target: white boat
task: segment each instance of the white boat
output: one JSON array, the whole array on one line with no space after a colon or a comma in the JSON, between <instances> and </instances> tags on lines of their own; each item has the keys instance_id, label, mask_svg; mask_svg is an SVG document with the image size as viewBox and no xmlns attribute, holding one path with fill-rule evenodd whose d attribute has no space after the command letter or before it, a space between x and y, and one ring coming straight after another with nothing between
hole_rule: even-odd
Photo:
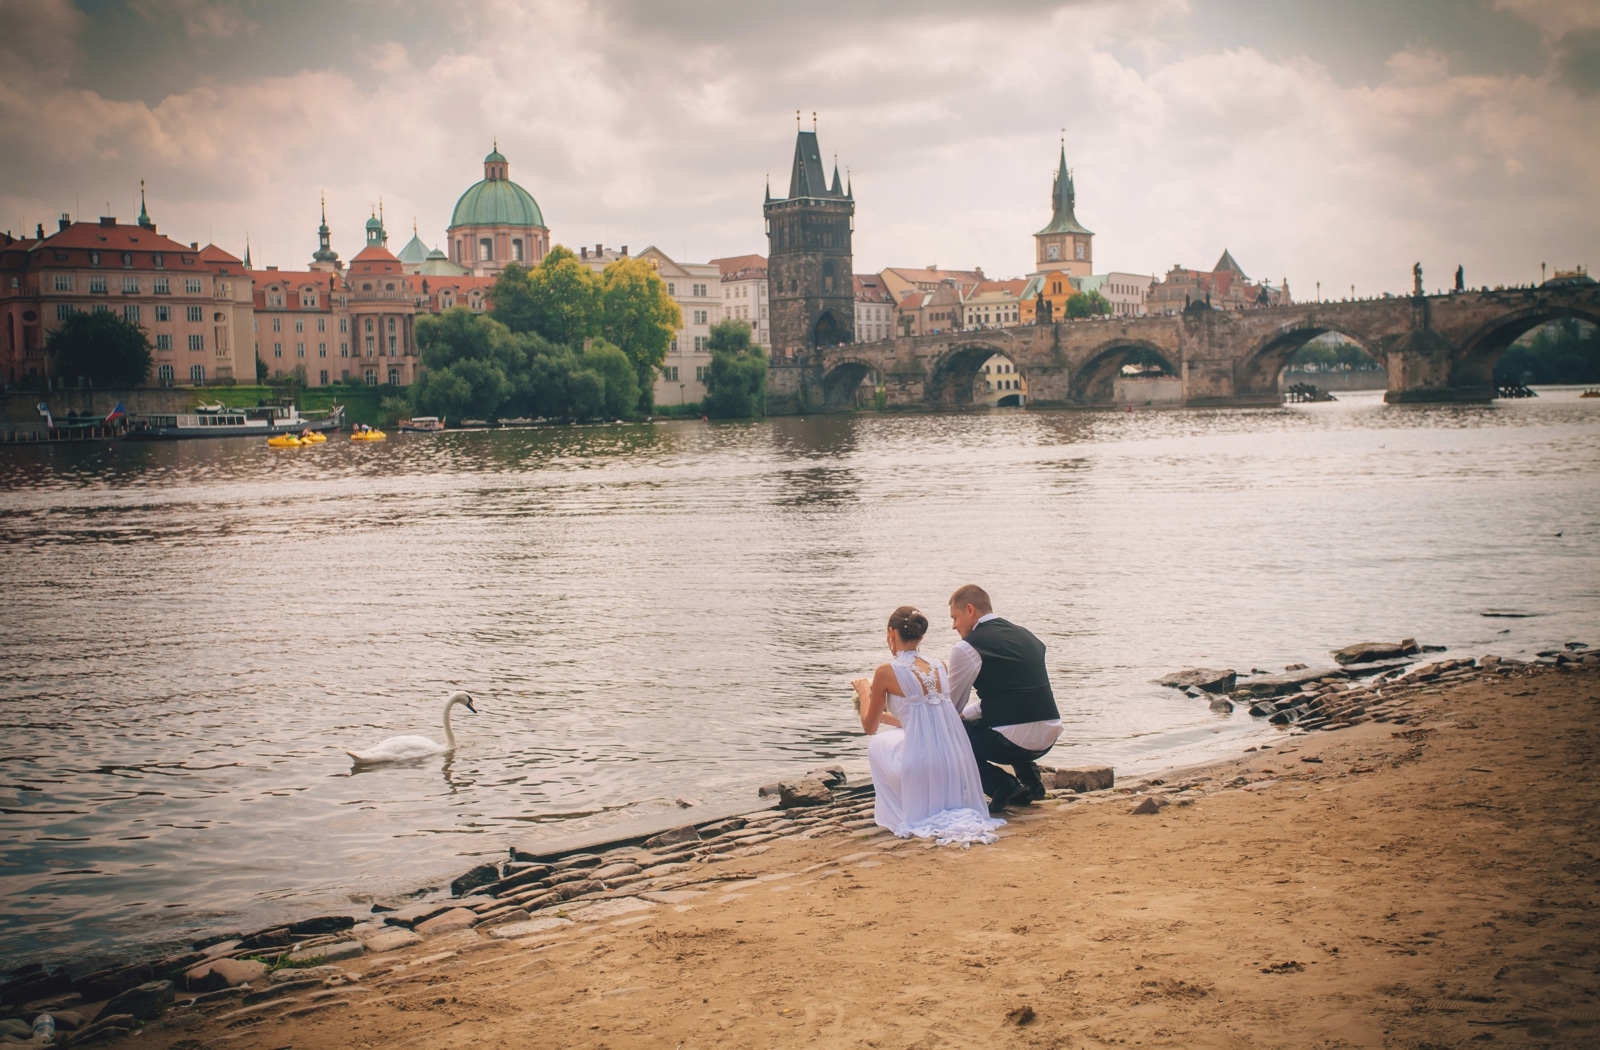
<instances>
[{"instance_id":1,"label":"white boat","mask_svg":"<svg viewBox=\"0 0 1600 1050\"><path fill-rule=\"evenodd\" d=\"M401 432L416 433L437 433L445 431L445 424L442 418L429 416L418 416L399 421L398 428Z\"/></svg>"},{"instance_id":2,"label":"white boat","mask_svg":"<svg viewBox=\"0 0 1600 1050\"><path fill-rule=\"evenodd\" d=\"M269 404L245 408L233 408L219 404L198 406L189 414L136 416L124 437L131 441L177 440L197 438L244 437L263 438L306 431L323 432L338 430L342 426L344 407L335 404L325 418L303 419L294 404Z\"/></svg>"}]
</instances>

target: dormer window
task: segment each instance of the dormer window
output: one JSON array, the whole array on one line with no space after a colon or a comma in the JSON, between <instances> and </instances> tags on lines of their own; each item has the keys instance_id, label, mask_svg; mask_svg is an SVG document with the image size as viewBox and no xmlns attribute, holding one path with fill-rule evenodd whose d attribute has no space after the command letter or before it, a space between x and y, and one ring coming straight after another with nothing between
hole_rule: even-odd
<instances>
[{"instance_id":1,"label":"dormer window","mask_svg":"<svg viewBox=\"0 0 1600 1050\"><path fill-rule=\"evenodd\" d=\"M122 265L126 268L132 268L133 264L133 254L130 252L122 252Z\"/></svg>"},{"instance_id":2,"label":"dormer window","mask_svg":"<svg viewBox=\"0 0 1600 1050\"><path fill-rule=\"evenodd\" d=\"M153 253L153 264L156 269L164 268L164 257L162 253Z\"/></svg>"},{"instance_id":3,"label":"dormer window","mask_svg":"<svg viewBox=\"0 0 1600 1050\"><path fill-rule=\"evenodd\" d=\"M91 265L97 267L101 265L100 253L97 251L90 251L90 259Z\"/></svg>"}]
</instances>

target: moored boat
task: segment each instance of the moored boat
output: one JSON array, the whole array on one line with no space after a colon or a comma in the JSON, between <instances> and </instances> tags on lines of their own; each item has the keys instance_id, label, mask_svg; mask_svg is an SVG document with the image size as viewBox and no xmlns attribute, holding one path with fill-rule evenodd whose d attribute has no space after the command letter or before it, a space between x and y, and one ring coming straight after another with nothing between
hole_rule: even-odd
<instances>
[{"instance_id":1,"label":"moored boat","mask_svg":"<svg viewBox=\"0 0 1600 1050\"><path fill-rule=\"evenodd\" d=\"M416 416L409 419L400 420L398 426L399 431L405 433L439 433L445 431L445 423L442 418L429 416Z\"/></svg>"},{"instance_id":2,"label":"moored boat","mask_svg":"<svg viewBox=\"0 0 1600 1050\"><path fill-rule=\"evenodd\" d=\"M191 413L170 415L146 415L135 418L123 438L132 441L177 440L197 438L244 437L269 438L281 435L298 435L304 432L318 433L339 430L343 424L344 406L333 405L327 416L319 419L304 419L293 404L270 404L244 408L232 408L218 404L197 406Z\"/></svg>"}]
</instances>

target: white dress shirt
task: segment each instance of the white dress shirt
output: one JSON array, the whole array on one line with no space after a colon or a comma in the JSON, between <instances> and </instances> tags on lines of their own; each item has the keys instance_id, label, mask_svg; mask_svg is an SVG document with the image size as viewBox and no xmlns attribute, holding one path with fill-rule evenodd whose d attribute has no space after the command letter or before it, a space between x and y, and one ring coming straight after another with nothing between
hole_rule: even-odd
<instances>
[{"instance_id":1,"label":"white dress shirt","mask_svg":"<svg viewBox=\"0 0 1600 1050\"><path fill-rule=\"evenodd\" d=\"M965 721L975 721L981 717L981 699L972 695L972 686L982 667L982 657L970 643L963 639L953 647L948 662L949 694L954 705ZM1052 746L1062 731L1062 722L1056 719L993 727L1002 735L1019 747L1032 751L1043 751ZM996 614L990 613L979 618L978 624L996 618Z\"/></svg>"}]
</instances>

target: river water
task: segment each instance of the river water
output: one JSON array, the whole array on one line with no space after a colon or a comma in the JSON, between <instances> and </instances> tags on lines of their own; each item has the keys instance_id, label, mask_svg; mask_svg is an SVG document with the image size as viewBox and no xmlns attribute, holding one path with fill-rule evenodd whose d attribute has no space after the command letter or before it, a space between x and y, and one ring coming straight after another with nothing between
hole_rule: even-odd
<instances>
[{"instance_id":1,"label":"river water","mask_svg":"<svg viewBox=\"0 0 1600 1050\"><path fill-rule=\"evenodd\" d=\"M948 592L970 579L988 586L1000 611L1044 637L1067 731L1051 763L1111 763L1124 775L1237 750L1273 729L1148 684L1154 675L1194 664L1278 669L1353 641L1409 635L1465 653L1523 654L1571 639L1600 644L1600 402L1549 389L1539 399L1482 406L1385 406L1377 393L1282 409L788 418L749 424L672 423L413 437L285 451L239 441L0 449L0 733L0 964L47 955L83 964L139 946L365 903L449 877L512 844L563 842L624 827L681 822L754 797L755 785L836 761L865 769L845 682L882 658L883 622L896 604L918 603L935 623L926 648L943 654L956 639L942 613ZM456 709L454 758L353 774L345 752L399 733L439 734L442 697L458 687L472 692L480 713Z\"/></svg>"}]
</instances>

